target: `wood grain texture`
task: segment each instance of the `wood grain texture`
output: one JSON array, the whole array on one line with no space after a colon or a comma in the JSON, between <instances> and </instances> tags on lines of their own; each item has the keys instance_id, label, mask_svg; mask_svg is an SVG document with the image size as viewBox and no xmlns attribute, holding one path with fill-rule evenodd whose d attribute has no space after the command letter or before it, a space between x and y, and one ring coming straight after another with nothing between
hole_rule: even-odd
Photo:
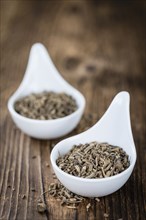
<instances>
[{"instance_id":1,"label":"wood grain texture","mask_svg":"<svg viewBox=\"0 0 146 220\"><path fill-rule=\"evenodd\" d=\"M105 219L114 220L143 220L145 215L146 207L145 199L146 197L146 189L145 185L146 179L145 165L146 161L146 113L145 109L146 105L145 73L146 69L145 63L146 41L145 21L146 7L145 1L122 1L62 0L35 1L1 0L1 36L0 40L1 46L1 75L0 126L1 130L0 143L0 220L24 220L49 220L101 220ZM43 198L47 206L47 211L43 214L38 213L36 209L37 200L41 193L48 190L48 185L52 182L57 181L53 177L53 172L50 162L50 153L54 145L65 137L50 141L37 140L29 137L21 132L14 124L7 110L7 102L9 97L18 87L23 77L27 63L29 52L32 44L36 42L41 42L46 46L56 66L66 80L83 93L86 99L86 107L84 116L76 129L67 136L70 136L82 132L93 125L104 113L113 98L119 91L124 90L129 91L131 98L131 119L132 127L137 153L137 162L133 174L125 185L119 190L113 194L100 199L99 203L91 200L92 206L88 213L86 210L86 204L82 204L75 210L71 210L61 206L59 202L45 194ZM108 217L104 216L104 212L108 214Z\"/></svg>"}]
</instances>

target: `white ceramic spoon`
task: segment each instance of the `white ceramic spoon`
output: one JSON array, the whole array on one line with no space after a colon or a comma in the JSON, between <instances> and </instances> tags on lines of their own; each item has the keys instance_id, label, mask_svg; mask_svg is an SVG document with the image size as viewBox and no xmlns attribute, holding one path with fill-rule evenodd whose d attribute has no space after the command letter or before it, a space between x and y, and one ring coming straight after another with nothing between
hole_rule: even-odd
<instances>
[{"instance_id":1,"label":"white ceramic spoon","mask_svg":"<svg viewBox=\"0 0 146 220\"><path fill-rule=\"evenodd\" d=\"M129 93L125 92L121 92L116 95L108 109L100 120L92 127L88 130L82 133L72 137L66 139L58 143L53 149L51 153L51 160L52 166L56 175L62 184L71 191L77 194L88 197L99 197L104 196L110 194L114 192L124 185L130 176L133 170L136 160L136 151L133 139L131 128L129 109L130 98L129 97ZM130 160L130 166L126 170L121 173L114 176L98 179L87 179L73 176L62 171L56 164L56 160L60 155L64 155L71 149L74 144L78 144L82 143L83 144L93 142L91 141L103 142L107 142L113 145L119 146L123 148L129 156Z\"/></svg>"},{"instance_id":2,"label":"white ceramic spoon","mask_svg":"<svg viewBox=\"0 0 146 220\"><path fill-rule=\"evenodd\" d=\"M37 43L32 46L30 53L29 59L25 75L19 87L16 92L12 95L8 101L8 108L13 120L20 129L25 133L33 137L43 139L50 139L57 138L66 134L73 130L79 122L83 113L85 106L85 99L82 94L65 81L58 72L53 63L47 51L43 45L39 43ZM45 91L64 92L74 97L77 103L78 108L75 112L68 116L62 118L51 120L36 120L27 118L22 116L15 111L14 106L15 101L22 97L26 96L32 93L39 93Z\"/></svg>"}]
</instances>

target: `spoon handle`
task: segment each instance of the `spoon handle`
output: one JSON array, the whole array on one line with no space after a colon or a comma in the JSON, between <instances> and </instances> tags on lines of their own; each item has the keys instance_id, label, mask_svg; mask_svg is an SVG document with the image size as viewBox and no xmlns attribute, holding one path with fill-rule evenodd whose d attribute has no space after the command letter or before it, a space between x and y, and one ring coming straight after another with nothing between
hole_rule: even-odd
<instances>
[{"instance_id":1,"label":"spoon handle","mask_svg":"<svg viewBox=\"0 0 146 220\"><path fill-rule=\"evenodd\" d=\"M129 108L130 106L130 96L128 92L124 91L123 91L119 93L115 96L115 97L107 110L100 120L90 129L91 135L94 130L98 134L101 140L104 140L109 139L109 138L106 137L110 137L109 142L113 140L117 140L122 144L120 145L128 144L132 146L134 146L133 136L132 134L131 125Z\"/></svg>"},{"instance_id":2,"label":"spoon handle","mask_svg":"<svg viewBox=\"0 0 146 220\"><path fill-rule=\"evenodd\" d=\"M37 43L33 45L31 49L27 66L23 79L19 87L15 93L15 95L22 93L26 90L28 94L31 86L31 91L35 93L41 92L48 89L54 91L54 88L56 88L56 92L61 85L61 88L66 87L73 89L73 87L63 79L54 65L46 49L41 43Z\"/></svg>"}]
</instances>

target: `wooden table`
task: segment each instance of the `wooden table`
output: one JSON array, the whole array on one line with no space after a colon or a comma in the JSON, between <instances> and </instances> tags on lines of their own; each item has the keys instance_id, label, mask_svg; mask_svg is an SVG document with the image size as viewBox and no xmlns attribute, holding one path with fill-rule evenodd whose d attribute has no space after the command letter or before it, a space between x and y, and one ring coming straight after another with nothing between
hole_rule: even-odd
<instances>
[{"instance_id":1,"label":"wooden table","mask_svg":"<svg viewBox=\"0 0 146 220\"><path fill-rule=\"evenodd\" d=\"M78 0L64 1L59 0L45 1L17 1L1 0L1 93L1 119L0 124L1 128L0 167L0 219L3 220L9 219L26 220L82 220L86 219L90 220L95 219L99 220L106 219L116 220L120 219L127 220L144 220L145 203L146 189L144 185L146 181L145 166L146 160L146 126L145 121L146 117L145 64L146 41L145 22L145 0L137 1L96 1L88 0L82 1ZM137 153L137 162L134 171L126 184L119 190L111 195L101 198L99 202L92 201L92 205L87 213L85 204L81 204L78 208L74 210L61 206L59 201L45 194L44 199L47 206L47 211L43 214L38 213L36 209L37 199L41 193L47 190L50 183L55 181L50 163L50 153L55 143L66 137L54 140L38 140L31 138L20 131L13 122L7 110L7 101L10 96L18 87L23 77L27 63L29 53L31 46L36 42L40 42L44 44L48 50L56 66L66 80L83 93L87 101L85 112L81 122L75 130L67 136L82 132L94 124L105 112L114 96L120 91L125 90L130 93L131 101L130 105L132 127Z\"/></svg>"}]
</instances>

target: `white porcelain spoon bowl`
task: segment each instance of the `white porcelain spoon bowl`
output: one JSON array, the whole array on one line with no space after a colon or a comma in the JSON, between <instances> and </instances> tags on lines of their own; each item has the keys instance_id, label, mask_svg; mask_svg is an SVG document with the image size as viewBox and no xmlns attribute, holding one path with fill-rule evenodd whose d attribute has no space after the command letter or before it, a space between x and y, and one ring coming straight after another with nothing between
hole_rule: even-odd
<instances>
[{"instance_id":1,"label":"white porcelain spoon bowl","mask_svg":"<svg viewBox=\"0 0 146 220\"><path fill-rule=\"evenodd\" d=\"M116 191L124 185L130 176L133 170L136 160L136 151L133 139L131 128L129 108L130 99L129 97L129 93L125 92L119 92L114 99L108 109L100 120L92 127L88 130L82 133L72 137L66 139L58 143L53 149L50 156L51 160L52 166L56 175L60 181L66 188L75 193L87 197L98 197L105 196L112 193ZM73 145L82 143L83 144L93 142L91 141L103 142L107 142L113 145L119 146L123 148L129 156L130 162L130 166L126 170L121 173L111 177L102 178L98 179L88 179L74 176L66 173L59 168L56 163L56 159L61 155L63 155L70 151Z\"/></svg>"},{"instance_id":2,"label":"white porcelain spoon bowl","mask_svg":"<svg viewBox=\"0 0 146 220\"><path fill-rule=\"evenodd\" d=\"M26 71L23 79L19 87L13 95L9 98L8 103L8 108L12 118L16 125L26 134L35 138L42 139L52 139L60 137L72 131L76 127L80 120L84 111L85 105L85 99L83 95L76 89L72 87L69 83L67 83L59 73L53 63L47 51L43 45L39 43L37 43L32 46ZM32 119L22 116L15 111L14 107L14 103L19 99L28 95L32 93L39 93L45 91L52 91L57 93L64 92L72 96L76 100L78 107L76 111L69 115L65 117L51 120L40 120Z\"/></svg>"}]
</instances>

